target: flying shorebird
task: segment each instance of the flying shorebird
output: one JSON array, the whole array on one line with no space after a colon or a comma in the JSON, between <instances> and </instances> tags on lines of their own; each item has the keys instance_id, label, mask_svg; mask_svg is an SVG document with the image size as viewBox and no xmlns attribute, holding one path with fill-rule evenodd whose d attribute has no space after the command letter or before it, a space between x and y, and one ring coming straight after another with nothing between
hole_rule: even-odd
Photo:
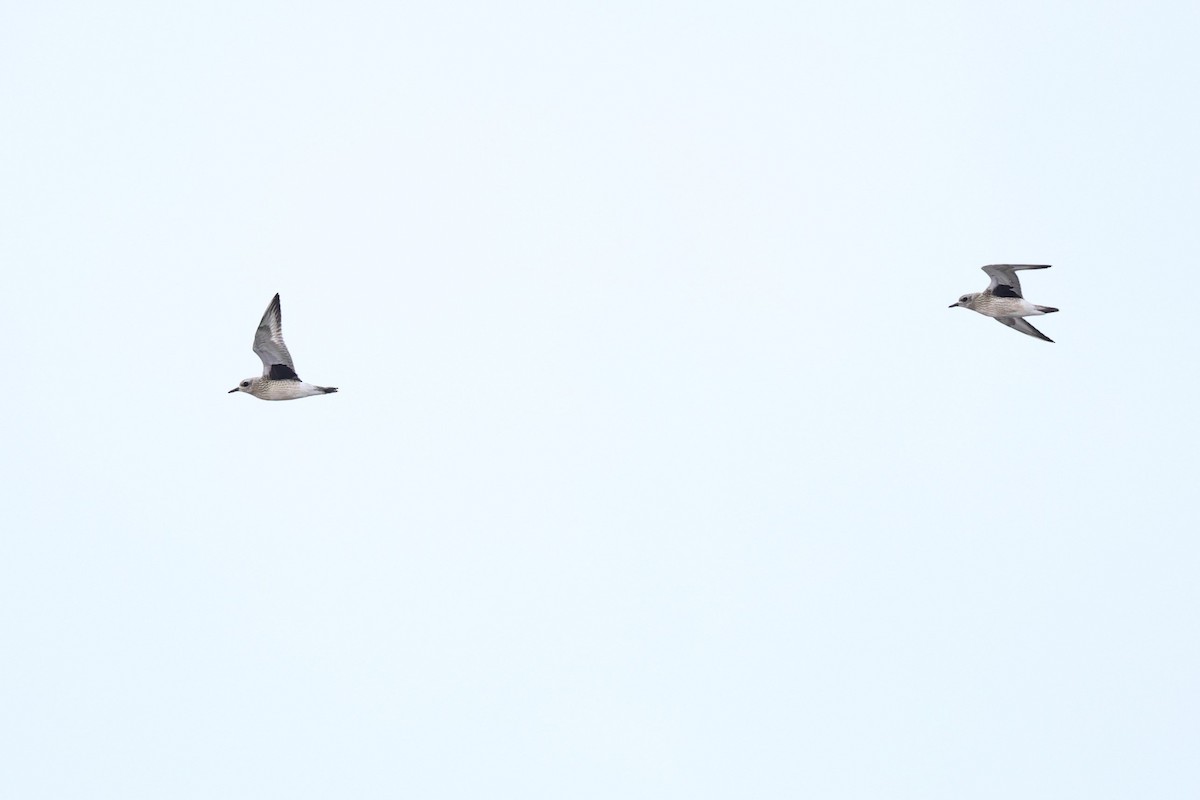
<instances>
[{"instance_id":1,"label":"flying shorebird","mask_svg":"<svg viewBox=\"0 0 1200 800\"><path fill-rule=\"evenodd\" d=\"M244 392L261 399L273 401L288 400L336 392L337 388L317 386L303 382L296 373L293 361L282 337L280 299L278 292L267 308L257 329L252 349L261 358L263 365L262 377L253 377L245 380L227 393Z\"/></svg>"},{"instance_id":2,"label":"flying shorebird","mask_svg":"<svg viewBox=\"0 0 1200 800\"><path fill-rule=\"evenodd\" d=\"M1045 269L1051 265L997 264L981 267L992 279L985 291L962 295L950 308L963 307L995 319L999 322L1020 332L1050 342L1054 342L1023 318L1057 312L1057 308L1032 304L1024 299L1016 272L1020 270Z\"/></svg>"}]
</instances>

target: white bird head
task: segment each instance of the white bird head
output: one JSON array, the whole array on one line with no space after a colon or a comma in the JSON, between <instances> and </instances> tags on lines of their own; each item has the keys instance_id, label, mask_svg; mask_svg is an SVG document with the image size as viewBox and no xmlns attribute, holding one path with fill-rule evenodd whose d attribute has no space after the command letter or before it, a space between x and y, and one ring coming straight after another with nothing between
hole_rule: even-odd
<instances>
[{"instance_id":1,"label":"white bird head","mask_svg":"<svg viewBox=\"0 0 1200 800\"><path fill-rule=\"evenodd\" d=\"M974 309L976 299L983 293L978 292L963 294L957 301L949 306L949 308L960 307L964 307L970 309Z\"/></svg>"},{"instance_id":2,"label":"white bird head","mask_svg":"<svg viewBox=\"0 0 1200 800\"><path fill-rule=\"evenodd\" d=\"M253 394L261 378L257 377L253 377L241 381L238 386L227 393L244 392Z\"/></svg>"}]
</instances>

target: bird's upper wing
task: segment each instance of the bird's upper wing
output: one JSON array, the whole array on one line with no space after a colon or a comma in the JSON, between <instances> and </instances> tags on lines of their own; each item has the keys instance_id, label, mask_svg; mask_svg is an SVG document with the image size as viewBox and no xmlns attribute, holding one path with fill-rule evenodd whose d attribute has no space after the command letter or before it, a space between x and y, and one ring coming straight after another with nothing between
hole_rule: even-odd
<instances>
[{"instance_id":1,"label":"bird's upper wing","mask_svg":"<svg viewBox=\"0 0 1200 800\"><path fill-rule=\"evenodd\" d=\"M292 358L283 339L281 328L281 318L280 297L277 292L266 310L255 334L253 350L263 362L263 377L273 379L298 379Z\"/></svg>"},{"instance_id":2,"label":"bird's upper wing","mask_svg":"<svg viewBox=\"0 0 1200 800\"><path fill-rule=\"evenodd\" d=\"M1024 318L1018 317L995 317L996 321L1025 334L1045 341L1053 343L1053 340L1043 334Z\"/></svg>"},{"instance_id":3,"label":"bird's upper wing","mask_svg":"<svg viewBox=\"0 0 1200 800\"><path fill-rule=\"evenodd\" d=\"M1016 271L1020 270L1049 268L1049 265L1002 264L986 265L981 268L991 279L987 291L996 296L1023 297Z\"/></svg>"}]
</instances>

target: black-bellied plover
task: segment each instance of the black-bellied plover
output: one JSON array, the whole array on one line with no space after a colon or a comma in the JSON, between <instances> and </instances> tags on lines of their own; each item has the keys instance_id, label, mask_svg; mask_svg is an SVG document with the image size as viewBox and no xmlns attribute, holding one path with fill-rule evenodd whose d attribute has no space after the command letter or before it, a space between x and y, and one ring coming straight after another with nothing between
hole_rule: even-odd
<instances>
[{"instance_id":1,"label":"black-bellied plover","mask_svg":"<svg viewBox=\"0 0 1200 800\"><path fill-rule=\"evenodd\" d=\"M950 308L963 307L992 318L1005 325L1025 334L1049 342L1054 342L1035 328L1023 317L1041 315L1057 312L1057 308L1033 304L1024 299L1016 272L1020 270L1044 269L1051 265L998 264L981 267L992 279L985 291L962 295Z\"/></svg>"},{"instance_id":2,"label":"black-bellied plover","mask_svg":"<svg viewBox=\"0 0 1200 800\"><path fill-rule=\"evenodd\" d=\"M338 388L317 386L303 382L296 373L293 361L282 336L280 298L277 292L264 314L256 332L252 349L261 358L263 365L262 377L254 377L244 380L228 393L245 392L260 399L273 401L288 400L336 392Z\"/></svg>"}]
</instances>

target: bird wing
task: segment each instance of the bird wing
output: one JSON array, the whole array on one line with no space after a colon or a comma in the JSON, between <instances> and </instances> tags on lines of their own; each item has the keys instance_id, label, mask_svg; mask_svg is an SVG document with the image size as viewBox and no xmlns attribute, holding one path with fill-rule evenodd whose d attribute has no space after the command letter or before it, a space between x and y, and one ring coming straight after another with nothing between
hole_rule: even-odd
<instances>
[{"instance_id":1,"label":"bird wing","mask_svg":"<svg viewBox=\"0 0 1200 800\"><path fill-rule=\"evenodd\" d=\"M995 317L996 321L1027 335L1049 342L1053 343L1053 340L1043 334L1024 318L1018 317Z\"/></svg>"},{"instance_id":2,"label":"bird wing","mask_svg":"<svg viewBox=\"0 0 1200 800\"><path fill-rule=\"evenodd\" d=\"M263 362L263 377L271 379L298 379L292 358L284 341L281 329L281 318L280 297L277 293L265 311L254 338L253 350Z\"/></svg>"},{"instance_id":3,"label":"bird wing","mask_svg":"<svg viewBox=\"0 0 1200 800\"><path fill-rule=\"evenodd\" d=\"M992 279L986 291L996 296L1005 297L1023 297L1016 271L1020 270L1049 268L1049 265L1002 264L986 265L980 268Z\"/></svg>"}]
</instances>

